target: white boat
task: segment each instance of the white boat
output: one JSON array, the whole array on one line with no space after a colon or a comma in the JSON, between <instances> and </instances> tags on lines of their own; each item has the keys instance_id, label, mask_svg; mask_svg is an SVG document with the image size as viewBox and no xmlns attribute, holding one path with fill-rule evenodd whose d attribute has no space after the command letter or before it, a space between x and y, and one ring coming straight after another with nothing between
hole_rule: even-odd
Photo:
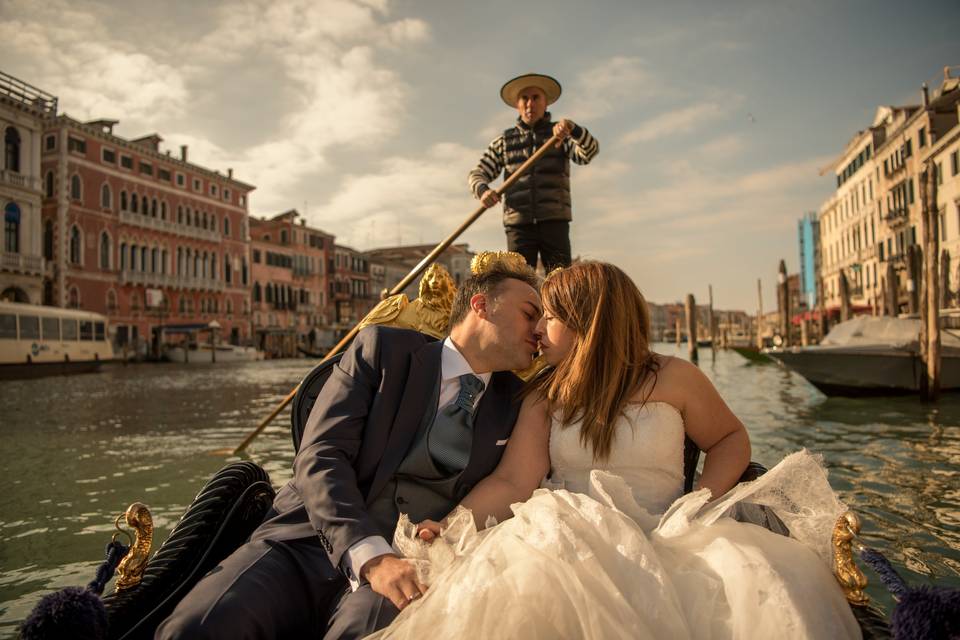
<instances>
[{"instance_id":1,"label":"white boat","mask_svg":"<svg viewBox=\"0 0 960 640\"><path fill-rule=\"evenodd\" d=\"M922 377L926 375L919 353L920 320L914 318L900 318L861 316L836 325L818 346L764 349L765 354L779 361L802 376L827 395L852 396L905 394L919 392ZM960 336L955 330L941 329L941 391L960 389Z\"/></svg>"},{"instance_id":2,"label":"white boat","mask_svg":"<svg viewBox=\"0 0 960 640\"><path fill-rule=\"evenodd\" d=\"M251 346L239 346L227 344L217 344L215 350L210 343L192 344L185 348L181 346L169 346L165 348L165 358L172 362L183 363L242 362L260 360L264 359L264 353Z\"/></svg>"},{"instance_id":3,"label":"white boat","mask_svg":"<svg viewBox=\"0 0 960 640\"><path fill-rule=\"evenodd\" d=\"M0 302L0 378L22 378L96 371L103 362L114 359L114 352L110 341L107 318L101 314L75 310L10 302Z\"/></svg>"}]
</instances>

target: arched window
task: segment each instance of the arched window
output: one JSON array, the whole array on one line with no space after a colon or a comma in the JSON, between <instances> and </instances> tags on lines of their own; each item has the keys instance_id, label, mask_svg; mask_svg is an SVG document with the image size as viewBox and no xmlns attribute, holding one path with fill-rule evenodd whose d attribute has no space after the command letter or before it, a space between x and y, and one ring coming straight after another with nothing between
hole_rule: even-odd
<instances>
[{"instance_id":1,"label":"arched window","mask_svg":"<svg viewBox=\"0 0 960 640\"><path fill-rule=\"evenodd\" d=\"M248 267L246 257L243 257L242 260L241 283L245 286L248 282Z\"/></svg>"},{"instance_id":2,"label":"arched window","mask_svg":"<svg viewBox=\"0 0 960 640\"><path fill-rule=\"evenodd\" d=\"M184 314L186 311L186 296L182 295L179 298L178 306L178 310L180 314Z\"/></svg>"},{"instance_id":3,"label":"arched window","mask_svg":"<svg viewBox=\"0 0 960 640\"><path fill-rule=\"evenodd\" d=\"M130 200L130 211L135 213L138 212L138 197L136 193L131 193Z\"/></svg>"},{"instance_id":4,"label":"arched window","mask_svg":"<svg viewBox=\"0 0 960 640\"><path fill-rule=\"evenodd\" d=\"M224 263L224 268L223 272L226 283L231 283L232 276L231 265L229 256L225 256Z\"/></svg>"},{"instance_id":5,"label":"arched window","mask_svg":"<svg viewBox=\"0 0 960 640\"><path fill-rule=\"evenodd\" d=\"M124 241L120 246L119 252L120 264L120 269L122 270L126 269L127 257L126 253L127 249L127 245Z\"/></svg>"},{"instance_id":6,"label":"arched window","mask_svg":"<svg viewBox=\"0 0 960 640\"><path fill-rule=\"evenodd\" d=\"M79 291L76 286L72 286L69 291L68 296L68 307L70 308L79 309L80 303Z\"/></svg>"},{"instance_id":7,"label":"arched window","mask_svg":"<svg viewBox=\"0 0 960 640\"><path fill-rule=\"evenodd\" d=\"M6 170L20 173L20 149L21 139L18 130L12 126L6 128L5 137L5 165Z\"/></svg>"},{"instance_id":8,"label":"arched window","mask_svg":"<svg viewBox=\"0 0 960 640\"><path fill-rule=\"evenodd\" d=\"M227 298L225 302L225 307L227 316L232 316L233 312L233 306L231 298Z\"/></svg>"},{"instance_id":9,"label":"arched window","mask_svg":"<svg viewBox=\"0 0 960 640\"><path fill-rule=\"evenodd\" d=\"M202 216L202 226L203 230L208 228L208 221L207 214L205 211Z\"/></svg>"},{"instance_id":10,"label":"arched window","mask_svg":"<svg viewBox=\"0 0 960 640\"><path fill-rule=\"evenodd\" d=\"M112 312L116 311L117 307L117 296L115 291L112 289L107 292L106 303L108 312Z\"/></svg>"},{"instance_id":11,"label":"arched window","mask_svg":"<svg viewBox=\"0 0 960 640\"><path fill-rule=\"evenodd\" d=\"M159 264L158 266L159 258L159 252L158 248L154 247L151 251L151 255L150 270L151 273L159 273Z\"/></svg>"},{"instance_id":12,"label":"arched window","mask_svg":"<svg viewBox=\"0 0 960 640\"><path fill-rule=\"evenodd\" d=\"M9 202L5 205L4 212L4 251L10 253L19 253L20 226L21 218L21 211L19 206L13 202Z\"/></svg>"},{"instance_id":13,"label":"arched window","mask_svg":"<svg viewBox=\"0 0 960 640\"><path fill-rule=\"evenodd\" d=\"M110 252L111 254L110 239L109 234L105 231L101 233L100 242L100 268L105 270L110 268Z\"/></svg>"},{"instance_id":14,"label":"arched window","mask_svg":"<svg viewBox=\"0 0 960 640\"><path fill-rule=\"evenodd\" d=\"M155 197L152 201L151 206L151 216L153 217L157 217L158 213L158 202L156 198Z\"/></svg>"},{"instance_id":15,"label":"arched window","mask_svg":"<svg viewBox=\"0 0 960 640\"><path fill-rule=\"evenodd\" d=\"M78 201L82 199L82 183L79 175L74 174L71 178L71 198Z\"/></svg>"},{"instance_id":16,"label":"arched window","mask_svg":"<svg viewBox=\"0 0 960 640\"><path fill-rule=\"evenodd\" d=\"M43 250L45 259L52 260L54 256L54 225L52 219L47 219L44 224Z\"/></svg>"},{"instance_id":17,"label":"arched window","mask_svg":"<svg viewBox=\"0 0 960 640\"><path fill-rule=\"evenodd\" d=\"M177 205L177 223L179 224L183 224L183 209L181 205Z\"/></svg>"},{"instance_id":18,"label":"arched window","mask_svg":"<svg viewBox=\"0 0 960 640\"><path fill-rule=\"evenodd\" d=\"M201 275L204 279L208 278L209 272L208 267L209 257L208 253L204 250L202 257Z\"/></svg>"},{"instance_id":19,"label":"arched window","mask_svg":"<svg viewBox=\"0 0 960 640\"><path fill-rule=\"evenodd\" d=\"M218 260L217 258L217 254L211 252L210 257L210 280L217 280L217 264Z\"/></svg>"},{"instance_id":20,"label":"arched window","mask_svg":"<svg viewBox=\"0 0 960 640\"><path fill-rule=\"evenodd\" d=\"M270 303L274 301L273 289L273 285L268 283L265 288L265 302Z\"/></svg>"},{"instance_id":21,"label":"arched window","mask_svg":"<svg viewBox=\"0 0 960 640\"><path fill-rule=\"evenodd\" d=\"M185 210L185 224L188 226L192 226L192 217L191 210L188 206Z\"/></svg>"},{"instance_id":22,"label":"arched window","mask_svg":"<svg viewBox=\"0 0 960 640\"><path fill-rule=\"evenodd\" d=\"M200 215L199 211L194 211L194 213L193 222L195 227L200 227Z\"/></svg>"},{"instance_id":23,"label":"arched window","mask_svg":"<svg viewBox=\"0 0 960 640\"><path fill-rule=\"evenodd\" d=\"M230 235L230 221L229 217L225 215L223 219L223 233L226 237Z\"/></svg>"},{"instance_id":24,"label":"arched window","mask_svg":"<svg viewBox=\"0 0 960 640\"><path fill-rule=\"evenodd\" d=\"M45 176L45 197L51 198L54 197L54 175L53 171L48 171Z\"/></svg>"},{"instance_id":25,"label":"arched window","mask_svg":"<svg viewBox=\"0 0 960 640\"><path fill-rule=\"evenodd\" d=\"M166 201L161 201L160 206L161 219L166 221L167 217L167 205Z\"/></svg>"},{"instance_id":26,"label":"arched window","mask_svg":"<svg viewBox=\"0 0 960 640\"><path fill-rule=\"evenodd\" d=\"M194 253L193 260L193 277L199 277L200 269L200 255L199 251Z\"/></svg>"},{"instance_id":27,"label":"arched window","mask_svg":"<svg viewBox=\"0 0 960 640\"><path fill-rule=\"evenodd\" d=\"M253 289L253 301L258 303L261 302L261 288L259 282L254 282Z\"/></svg>"},{"instance_id":28,"label":"arched window","mask_svg":"<svg viewBox=\"0 0 960 640\"><path fill-rule=\"evenodd\" d=\"M69 259L72 264L81 264L82 258L82 251L81 232L77 226L72 226L70 231L69 250Z\"/></svg>"},{"instance_id":29,"label":"arched window","mask_svg":"<svg viewBox=\"0 0 960 640\"><path fill-rule=\"evenodd\" d=\"M165 248L161 252L160 270L163 275L167 273L168 252Z\"/></svg>"},{"instance_id":30,"label":"arched window","mask_svg":"<svg viewBox=\"0 0 960 640\"><path fill-rule=\"evenodd\" d=\"M105 183L101 187L101 207L109 210L112 206L112 195L109 184Z\"/></svg>"},{"instance_id":31,"label":"arched window","mask_svg":"<svg viewBox=\"0 0 960 640\"><path fill-rule=\"evenodd\" d=\"M144 246L140 248L140 270L144 272L148 272L149 262L149 252L148 248Z\"/></svg>"},{"instance_id":32,"label":"arched window","mask_svg":"<svg viewBox=\"0 0 960 640\"><path fill-rule=\"evenodd\" d=\"M137 245L130 244L130 254L129 267L131 271L138 271L138 261L139 253Z\"/></svg>"}]
</instances>

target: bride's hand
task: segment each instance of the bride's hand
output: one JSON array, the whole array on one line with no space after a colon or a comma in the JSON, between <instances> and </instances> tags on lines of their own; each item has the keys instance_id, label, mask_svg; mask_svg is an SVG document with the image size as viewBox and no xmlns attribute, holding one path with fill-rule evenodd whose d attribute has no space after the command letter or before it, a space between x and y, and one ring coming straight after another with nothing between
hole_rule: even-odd
<instances>
[{"instance_id":1,"label":"bride's hand","mask_svg":"<svg viewBox=\"0 0 960 640\"><path fill-rule=\"evenodd\" d=\"M424 541L430 543L435 539L440 536L442 524L428 519L417 524L417 536Z\"/></svg>"}]
</instances>

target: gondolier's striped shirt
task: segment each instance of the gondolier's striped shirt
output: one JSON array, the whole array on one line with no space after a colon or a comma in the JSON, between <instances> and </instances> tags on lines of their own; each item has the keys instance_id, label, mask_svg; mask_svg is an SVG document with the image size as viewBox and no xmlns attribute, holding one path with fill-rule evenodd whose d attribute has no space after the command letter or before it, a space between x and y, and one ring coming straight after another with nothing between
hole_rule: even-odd
<instances>
[{"instance_id":1,"label":"gondolier's striped shirt","mask_svg":"<svg viewBox=\"0 0 960 640\"><path fill-rule=\"evenodd\" d=\"M505 168L505 135L502 134L491 142L477 166L468 176L468 185L474 196L478 198L489 188L488 184L497 178ZM598 152L598 143L585 127L575 125L570 137L563 141L563 150L569 159L580 165L587 165Z\"/></svg>"}]
</instances>

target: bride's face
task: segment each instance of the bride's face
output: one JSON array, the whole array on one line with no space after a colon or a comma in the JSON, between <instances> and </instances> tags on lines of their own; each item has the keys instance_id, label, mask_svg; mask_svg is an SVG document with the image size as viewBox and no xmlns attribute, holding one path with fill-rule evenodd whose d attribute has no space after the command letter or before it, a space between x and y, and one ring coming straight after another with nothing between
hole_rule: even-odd
<instances>
[{"instance_id":1,"label":"bride's face","mask_svg":"<svg viewBox=\"0 0 960 640\"><path fill-rule=\"evenodd\" d=\"M570 352L576 343L576 333L556 317L550 309L545 306L543 315L537 327L537 333L539 337L539 344L541 353L548 364L555 366L561 362Z\"/></svg>"}]
</instances>

